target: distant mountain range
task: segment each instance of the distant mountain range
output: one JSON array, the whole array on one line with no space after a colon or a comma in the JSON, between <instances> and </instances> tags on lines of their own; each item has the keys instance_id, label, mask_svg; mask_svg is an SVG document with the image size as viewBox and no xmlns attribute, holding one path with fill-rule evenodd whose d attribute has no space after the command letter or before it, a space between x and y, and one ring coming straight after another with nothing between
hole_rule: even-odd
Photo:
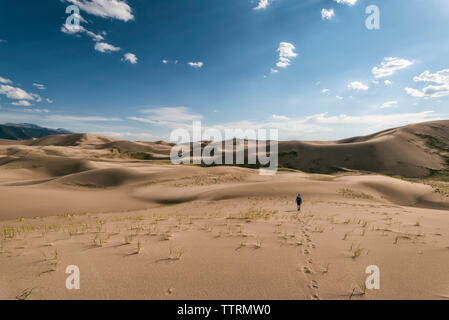
<instances>
[{"instance_id":1,"label":"distant mountain range","mask_svg":"<svg viewBox=\"0 0 449 320\"><path fill-rule=\"evenodd\" d=\"M13 123L7 123L0 126L0 139L17 140L24 140L36 138L40 138L51 135L68 134L72 134L73 132L60 128L56 129L52 129L43 127L37 125L26 123L15 124Z\"/></svg>"}]
</instances>

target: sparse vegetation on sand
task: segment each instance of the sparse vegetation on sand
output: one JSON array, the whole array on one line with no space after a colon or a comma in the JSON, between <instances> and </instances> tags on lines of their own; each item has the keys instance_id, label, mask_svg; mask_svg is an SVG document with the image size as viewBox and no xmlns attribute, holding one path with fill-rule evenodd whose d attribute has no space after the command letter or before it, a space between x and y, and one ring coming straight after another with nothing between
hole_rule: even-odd
<instances>
[{"instance_id":1,"label":"sparse vegetation on sand","mask_svg":"<svg viewBox=\"0 0 449 320\"><path fill-rule=\"evenodd\" d=\"M34 289L35 288L28 288L24 290L18 295L16 297L17 300L27 300L30 296L32 293Z\"/></svg>"},{"instance_id":2,"label":"sparse vegetation on sand","mask_svg":"<svg viewBox=\"0 0 449 320\"><path fill-rule=\"evenodd\" d=\"M140 240L138 240L136 250L136 254L140 254L142 249L142 245Z\"/></svg>"},{"instance_id":3,"label":"sparse vegetation on sand","mask_svg":"<svg viewBox=\"0 0 449 320\"><path fill-rule=\"evenodd\" d=\"M338 193L345 197L355 199L372 199L375 198L371 195L367 194L363 192L353 190L349 188L345 188L338 190Z\"/></svg>"},{"instance_id":4,"label":"sparse vegetation on sand","mask_svg":"<svg viewBox=\"0 0 449 320\"><path fill-rule=\"evenodd\" d=\"M415 135L423 139L428 147L437 150L444 152L449 152L449 144L444 141L441 139L434 136L423 134L417 134Z\"/></svg>"},{"instance_id":5,"label":"sparse vegetation on sand","mask_svg":"<svg viewBox=\"0 0 449 320\"><path fill-rule=\"evenodd\" d=\"M265 220L269 220L271 218L279 212L278 210L269 210L258 208L250 208L249 210L243 211L236 215L230 215L229 214L228 219L239 219L249 221L255 221L261 219Z\"/></svg>"},{"instance_id":6,"label":"sparse vegetation on sand","mask_svg":"<svg viewBox=\"0 0 449 320\"><path fill-rule=\"evenodd\" d=\"M366 282L360 281L357 286L353 288L349 298L350 299L355 296L362 296L362 297L366 295L367 291L367 287L365 283Z\"/></svg>"},{"instance_id":7,"label":"sparse vegetation on sand","mask_svg":"<svg viewBox=\"0 0 449 320\"><path fill-rule=\"evenodd\" d=\"M106 238L105 240L100 233L96 233L92 241L94 246L97 247L103 247L106 242Z\"/></svg>"},{"instance_id":8,"label":"sparse vegetation on sand","mask_svg":"<svg viewBox=\"0 0 449 320\"><path fill-rule=\"evenodd\" d=\"M176 261L181 260L181 259L185 252L184 249L180 248L170 248L169 250L169 254L168 259L171 260Z\"/></svg>"},{"instance_id":9,"label":"sparse vegetation on sand","mask_svg":"<svg viewBox=\"0 0 449 320\"><path fill-rule=\"evenodd\" d=\"M124 244L127 245L131 244L133 241L133 236L131 235L128 235L124 236Z\"/></svg>"},{"instance_id":10,"label":"sparse vegetation on sand","mask_svg":"<svg viewBox=\"0 0 449 320\"><path fill-rule=\"evenodd\" d=\"M363 252L367 251L366 250L365 248L361 248L360 245L361 244L351 244L350 248L351 256L352 254L352 259L354 259L354 260L361 256Z\"/></svg>"},{"instance_id":11,"label":"sparse vegetation on sand","mask_svg":"<svg viewBox=\"0 0 449 320\"><path fill-rule=\"evenodd\" d=\"M188 177L184 178L177 182L172 185L179 188L194 186L206 186L219 184L226 183L239 182L243 181L245 176L241 174L216 174L214 175L210 174L205 175L201 175Z\"/></svg>"},{"instance_id":12,"label":"sparse vegetation on sand","mask_svg":"<svg viewBox=\"0 0 449 320\"><path fill-rule=\"evenodd\" d=\"M259 249L262 248L263 241L258 237L256 239L255 245L254 243L255 248Z\"/></svg>"}]
</instances>

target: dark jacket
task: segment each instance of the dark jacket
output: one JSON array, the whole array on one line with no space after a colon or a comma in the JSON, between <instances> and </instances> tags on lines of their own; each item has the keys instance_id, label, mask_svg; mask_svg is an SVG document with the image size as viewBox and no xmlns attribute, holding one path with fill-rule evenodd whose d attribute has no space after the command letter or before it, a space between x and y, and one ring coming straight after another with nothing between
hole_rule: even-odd
<instances>
[{"instance_id":1,"label":"dark jacket","mask_svg":"<svg viewBox=\"0 0 449 320\"><path fill-rule=\"evenodd\" d=\"M297 205L301 205L302 203L302 198L299 194L296 199L296 201Z\"/></svg>"}]
</instances>

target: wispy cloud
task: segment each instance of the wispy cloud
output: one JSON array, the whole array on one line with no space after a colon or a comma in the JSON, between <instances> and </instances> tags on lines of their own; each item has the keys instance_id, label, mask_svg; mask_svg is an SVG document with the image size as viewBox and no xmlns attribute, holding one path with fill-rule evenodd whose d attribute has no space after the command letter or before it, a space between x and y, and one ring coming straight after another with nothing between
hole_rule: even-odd
<instances>
[{"instance_id":1,"label":"wispy cloud","mask_svg":"<svg viewBox=\"0 0 449 320\"><path fill-rule=\"evenodd\" d=\"M446 118L449 114L437 114L432 111L424 111L416 113L397 113L389 114L385 113L377 114L351 115L342 114L338 115L329 115L326 113L300 117L290 117L283 115L272 115L269 119L258 121L240 121L211 126L211 128L215 128L221 130L233 128L246 129L278 129L280 139L326 139L331 131L334 138L345 138L352 135L359 135L361 131L364 134L369 134L389 128L426 121L439 120ZM204 130L210 127L203 126Z\"/></svg>"},{"instance_id":2,"label":"wispy cloud","mask_svg":"<svg viewBox=\"0 0 449 320\"><path fill-rule=\"evenodd\" d=\"M336 2L340 4L346 4L352 6L356 4L358 0L333 0Z\"/></svg>"},{"instance_id":3,"label":"wispy cloud","mask_svg":"<svg viewBox=\"0 0 449 320\"><path fill-rule=\"evenodd\" d=\"M204 64L204 63L200 61L201 62L188 62L188 65L194 68L202 68Z\"/></svg>"},{"instance_id":4,"label":"wispy cloud","mask_svg":"<svg viewBox=\"0 0 449 320\"><path fill-rule=\"evenodd\" d=\"M389 101L387 102L386 102L379 106L380 109L384 109L391 108L396 106L398 102L396 101Z\"/></svg>"},{"instance_id":5,"label":"wispy cloud","mask_svg":"<svg viewBox=\"0 0 449 320\"><path fill-rule=\"evenodd\" d=\"M353 135L359 135L361 131L366 134L397 126L426 121L439 120L448 116L448 114L438 114L433 111L425 111L414 113L388 113L384 112L380 113L357 115L349 115L345 114L331 115L324 113L298 117L291 117L287 115L277 114L272 114L269 118L256 120L243 120L209 125L203 121L202 126L203 130L212 129L217 129L222 131L226 129L252 129L256 130L261 129L279 129L279 134L281 139L326 139L331 131L333 137L343 138ZM202 115L193 113L186 107L162 107L164 108L148 109L142 110L140 116L131 117L128 119L170 129L177 129L181 128L191 131L192 127L192 122L198 120L204 120ZM384 105L390 107L396 105L397 101L388 101Z\"/></svg>"},{"instance_id":6,"label":"wispy cloud","mask_svg":"<svg viewBox=\"0 0 449 320\"><path fill-rule=\"evenodd\" d=\"M407 113L385 114L369 114L357 116L352 116L343 114L336 116L327 116L327 114L314 115L308 119L321 124L337 124L341 125L354 124L376 126L380 124L384 126L396 126L404 124L415 123L433 120L439 120L446 115L435 114L434 111L425 111L417 113Z\"/></svg>"},{"instance_id":7,"label":"wispy cloud","mask_svg":"<svg viewBox=\"0 0 449 320\"><path fill-rule=\"evenodd\" d=\"M28 101L26 100L20 100L16 102L12 102L12 105L17 106L23 106L28 107L33 105Z\"/></svg>"},{"instance_id":8,"label":"wispy cloud","mask_svg":"<svg viewBox=\"0 0 449 320\"><path fill-rule=\"evenodd\" d=\"M321 11L321 16L322 20L328 20L332 19L335 15L334 9L327 9L323 8Z\"/></svg>"},{"instance_id":9,"label":"wispy cloud","mask_svg":"<svg viewBox=\"0 0 449 320\"><path fill-rule=\"evenodd\" d=\"M123 55L122 61L127 61L131 63L132 64L137 64L138 60L138 59L135 54L131 53L126 53L125 55L124 53L124 57Z\"/></svg>"},{"instance_id":10,"label":"wispy cloud","mask_svg":"<svg viewBox=\"0 0 449 320\"><path fill-rule=\"evenodd\" d=\"M21 88L15 87L8 85L0 85L0 94L4 95L10 99L17 100L33 100L37 99L38 101L38 96L27 92Z\"/></svg>"},{"instance_id":11,"label":"wispy cloud","mask_svg":"<svg viewBox=\"0 0 449 320\"><path fill-rule=\"evenodd\" d=\"M49 113L49 110L47 109L37 109L35 108L31 109L27 108L23 110L26 112L35 113Z\"/></svg>"},{"instance_id":12,"label":"wispy cloud","mask_svg":"<svg viewBox=\"0 0 449 320\"><path fill-rule=\"evenodd\" d=\"M266 9L270 4L269 0L259 0L259 1L256 7L253 8L253 10L257 10Z\"/></svg>"},{"instance_id":13,"label":"wispy cloud","mask_svg":"<svg viewBox=\"0 0 449 320\"><path fill-rule=\"evenodd\" d=\"M109 18L121 20L126 22L130 20L134 20L134 16L131 8L128 4L126 0L65 0L76 5L82 10L90 14L104 18Z\"/></svg>"},{"instance_id":14,"label":"wispy cloud","mask_svg":"<svg viewBox=\"0 0 449 320\"><path fill-rule=\"evenodd\" d=\"M428 69L418 76L413 77L415 82L429 82L437 84L435 85L430 85L419 90L411 88L405 88L406 92L410 95L416 97L435 98L449 95L449 69L445 69L432 74Z\"/></svg>"},{"instance_id":15,"label":"wispy cloud","mask_svg":"<svg viewBox=\"0 0 449 320\"><path fill-rule=\"evenodd\" d=\"M0 77L0 83L7 84L9 84L13 83L12 80L7 79L2 77Z\"/></svg>"},{"instance_id":16,"label":"wispy cloud","mask_svg":"<svg viewBox=\"0 0 449 320\"><path fill-rule=\"evenodd\" d=\"M158 137L150 133L141 133L125 132L109 131L106 131L102 132L98 132L98 134L104 135L115 138L119 139L134 140L153 140L158 138Z\"/></svg>"},{"instance_id":17,"label":"wispy cloud","mask_svg":"<svg viewBox=\"0 0 449 320\"><path fill-rule=\"evenodd\" d=\"M63 122L66 121L80 121L84 122L84 121L88 122L92 122L99 121L97 122L116 121L121 121L121 119L119 118L112 118L97 116L78 116L58 115L51 115L47 117L46 116L46 120L55 121L59 121Z\"/></svg>"},{"instance_id":18,"label":"wispy cloud","mask_svg":"<svg viewBox=\"0 0 449 320\"><path fill-rule=\"evenodd\" d=\"M296 50L295 46L291 43L287 42L281 42L276 52L279 52L279 60L276 64L277 67L282 68L287 68L291 63L291 59L296 57L299 55L294 51Z\"/></svg>"},{"instance_id":19,"label":"wispy cloud","mask_svg":"<svg viewBox=\"0 0 449 320\"><path fill-rule=\"evenodd\" d=\"M88 30L81 25L77 26L73 26L65 24L61 27L61 32L72 35L84 33L85 34L92 38L92 40L97 42L99 41L103 41L104 39L105 38L101 35Z\"/></svg>"},{"instance_id":20,"label":"wispy cloud","mask_svg":"<svg viewBox=\"0 0 449 320\"><path fill-rule=\"evenodd\" d=\"M46 86L42 84L36 83L31 84L38 89L41 90L46 90Z\"/></svg>"},{"instance_id":21,"label":"wispy cloud","mask_svg":"<svg viewBox=\"0 0 449 320\"><path fill-rule=\"evenodd\" d=\"M280 115L273 114L272 117L273 119L280 120L289 120L289 117Z\"/></svg>"},{"instance_id":22,"label":"wispy cloud","mask_svg":"<svg viewBox=\"0 0 449 320\"><path fill-rule=\"evenodd\" d=\"M348 84L348 88L359 91L365 91L369 89L369 86L359 81L354 81Z\"/></svg>"},{"instance_id":23,"label":"wispy cloud","mask_svg":"<svg viewBox=\"0 0 449 320\"><path fill-rule=\"evenodd\" d=\"M95 45L95 50L103 53L107 53L119 51L122 49L120 48L115 46L104 42L97 42Z\"/></svg>"},{"instance_id":24,"label":"wispy cloud","mask_svg":"<svg viewBox=\"0 0 449 320\"><path fill-rule=\"evenodd\" d=\"M399 58L391 57L386 57L380 64L379 68L378 66L372 68L372 73L375 77L376 78L380 78L387 77L393 75L396 71L404 69L414 64L413 63L413 62L408 60Z\"/></svg>"},{"instance_id":25,"label":"wispy cloud","mask_svg":"<svg viewBox=\"0 0 449 320\"><path fill-rule=\"evenodd\" d=\"M176 127L184 124L188 124L196 120L202 120L203 116L199 114L193 113L186 107L165 107L150 109L145 109L140 111L141 114L146 116L133 116L128 119L132 120L155 125L169 127Z\"/></svg>"}]
</instances>

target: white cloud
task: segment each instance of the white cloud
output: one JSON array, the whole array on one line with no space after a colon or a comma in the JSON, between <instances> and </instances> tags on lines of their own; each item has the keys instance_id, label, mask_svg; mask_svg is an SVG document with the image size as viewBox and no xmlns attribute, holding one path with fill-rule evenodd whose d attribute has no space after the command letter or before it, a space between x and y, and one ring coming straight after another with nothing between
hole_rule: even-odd
<instances>
[{"instance_id":1,"label":"white cloud","mask_svg":"<svg viewBox=\"0 0 449 320\"><path fill-rule=\"evenodd\" d=\"M216 125L208 127L203 125L204 130L211 128L217 129L223 132L227 129L240 129L244 131L248 129L258 130L261 129L278 129L279 131L280 139L295 139L308 137L309 138L314 138L318 134L328 134L333 130L327 127L318 125L314 123L308 123L308 118L290 118L283 116L272 116L268 119L256 122L254 121L240 121L228 123L220 125ZM245 138L240 136L239 136L236 138Z\"/></svg>"},{"instance_id":2,"label":"white cloud","mask_svg":"<svg viewBox=\"0 0 449 320\"><path fill-rule=\"evenodd\" d=\"M253 10L257 10L266 9L270 4L269 0L259 0L259 1L257 6L253 8Z\"/></svg>"},{"instance_id":3,"label":"white cloud","mask_svg":"<svg viewBox=\"0 0 449 320\"><path fill-rule=\"evenodd\" d=\"M324 93L328 93L329 91L329 89L322 89L321 92Z\"/></svg>"},{"instance_id":4,"label":"white cloud","mask_svg":"<svg viewBox=\"0 0 449 320\"><path fill-rule=\"evenodd\" d=\"M434 111L425 111L417 113L382 114L372 114L357 116L350 116L343 114L336 116L327 116L327 114L312 115L309 119L321 124L350 124L369 125L376 126L380 124L383 126L396 126L411 123L415 123L434 120L438 120L448 115L439 115L434 113Z\"/></svg>"},{"instance_id":5,"label":"white cloud","mask_svg":"<svg viewBox=\"0 0 449 320\"><path fill-rule=\"evenodd\" d=\"M49 113L49 110L47 109L24 109L25 112L36 113Z\"/></svg>"},{"instance_id":6,"label":"white cloud","mask_svg":"<svg viewBox=\"0 0 449 320\"><path fill-rule=\"evenodd\" d=\"M356 4L358 0L335 0L337 3L342 4L346 4L352 6Z\"/></svg>"},{"instance_id":7,"label":"white cloud","mask_svg":"<svg viewBox=\"0 0 449 320\"><path fill-rule=\"evenodd\" d=\"M135 54L130 53L126 53L122 59L122 61L128 61L132 64L137 64L138 59Z\"/></svg>"},{"instance_id":8,"label":"white cloud","mask_svg":"<svg viewBox=\"0 0 449 320\"><path fill-rule=\"evenodd\" d=\"M272 117L273 119L280 120L289 120L289 118L285 116L273 114Z\"/></svg>"},{"instance_id":9,"label":"white cloud","mask_svg":"<svg viewBox=\"0 0 449 320\"><path fill-rule=\"evenodd\" d=\"M19 106L23 106L28 107L33 105L28 101L26 100L21 100L17 102L12 102L12 105Z\"/></svg>"},{"instance_id":10,"label":"white cloud","mask_svg":"<svg viewBox=\"0 0 449 320\"><path fill-rule=\"evenodd\" d=\"M444 69L432 74L428 69L418 76L415 76L413 80L416 82L429 82L437 84L435 85L430 85L419 90L411 88L405 88L406 92L410 95L416 97L435 98L449 95L449 69Z\"/></svg>"},{"instance_id":11,"label":"white cloud","mask_svg":"<svg viewBox=\"0 0 449 320\"><path fill-rule=\"evenodd\" d=\"M369 89L369 86L366 85L359 81L355 81L348 84L348 88L355 90L361 91L365 91Z\"/></svg>"},{"instance_id":12,"label":"white cloud","mask_svg":"<svg viewBox=\"0 0 449 320\"><path fill-rule=\"evenodd\" d=\"M298 55L295 51L296 49L294 45L290 43L286 42L281 42L276 52L279 52L279 60L276 64L276 66L280 68L284 68L288 67L291 63L291 59L297 57Z\"/></svg>"},{"instance_id":13,"label":"white cloud","mask_svg":"<svg viewBox=\"0 0 449 320\"><path fill-rule=\"evenodd\" d=\"M421 75L417 76L414 77L414 81L417 82L432 82L440 84L445 84L449 83L449 69L445 69L432 74L431 72L427 70L422 73Z\"/></svg>"},{"instance_id":14,"label":"white cloud","mask_svg":"<svg viewBox=\"0 0 449 320\"><path fill-rule=\"evenodd\" d=\"M140 113L146 115L139 117L133 116L128 119L132 120L141 122L160 126L173 127L178 127L183 124L187 124L197 120L202 120L203 116L199 114L192 113L187 107L160 107L162 108L149 109L145 109L140 111Z\"/></svg>"},{"instance_id":15,"label":"white cloud","mask_svg":"<svg viewBox=\"0 0 449 320\"><path fill-rule=\"evenodd\" d=\"M336 98L339 100L343 100L344 98L340 96L337 95Z\"/></svg>"},{"instance_id":16,"label":"white cloud","mask_svg":"<svg viewBox=\"0 0 449 320\"><path fill-rule=\"evenodd\" d=\"M34 98L35 101L39 103L40 101L41 103L42 99L39 95L33 93L29 94Z\"/></svg>"},{"instance_id":17,"label":"white cloud","mask_svg":"<svg viewBox=\"0 0 449 320\"><path fill-rule=\"evenodd\" d=\"M322 20L328 20L332 19L335 15L334 9L327 9L323 8L321 11L321 16Z\"/></svg>"},{"instance_id":18,"label":"white cloud","mask_svg":"<svg viewBox=\"0 0 449 320\"><path fill-rule=\"evenodd\" d=\"M162 60L163 65L164 64L168 64L169 61L164 59L165 60Z\"/></svg>"},{"instance_id":19,"label":"white cloud","mask_svg":"<svg viewBox=\"0 0 449 320\"><path fill-rule=\"evenodd\" d=\"M29 93L20 88L15 87L8 85L0 85L0 94L4 95L10 99L19 100L35 100L35 99L39 102L40 97L38 95L32 94Z\"/></svg>"},{"instance_id":20,"label":"white cloud","mask_svg":"<svg viewBox=\"0 0 449 320\"><path fill-rule=\"evenodd\" d=\"M36 83L31 84L38 89L41 90L46 90L46 86L42 84Z\"/></svg>"},{"instance_id":21,"label":"white cloud","mask_svg":"<svg viewBox=\"0 0 449 320\"><path fill-rule=\"evenodd\" d=\"M386 85L390 85L393 83L389 80L385 80L384 83Z\"/></svg>"},{"instance_id":22,"label":"white cloud","mask_svg":"<svg viewBox=\"0 0 449 320\"><path fill-rule=\"evenodd\" d=\"M214 128L221 130L232 128L247 129L278 129L280 139L328 139L330 135L334 138L338 137L343 138L356 135L372 133L378 131L388 128L426 121L439 120L447 117L447 114L436 114L432 111L423 111L425 112L413 113L379 114L367 114L359 116L349 115L328 116L327 114L317 114L304 117L290 118L285 116L273 115L267 119L259 121L241 121L212 126ZM204 130L210 127L203 125Z\"/></svg>"},{"instance_id":23,"label":"white cloud","mask_svg":"<svg viewBox=\"0 0 449 320\"><path fill-rule=\"evenodd\" d=\"M93 41L99 42L97 41L103 41L104 39L104 37L102 35L96 34L90 31L85 29L85 33L93 39Z\"/></svg>"},{"instance_id":24,"label":"white cloud","mask_svg":"<svg viewBox=\"0 0 449 320\"><path fill-rule=\"evenodd\" d=\"M83 33L87 35L92 38L92 40L97 42L102 40L103 42L104 38L101 34L96 34L86 29L81 25L75 26L77 25L71 25L63 24L61 28L61 32L72 35L75 34ZM79 16L81 21L87 23L81 16Z\"/></svg>"},{"instance_id":25,"label":"white cloud","mask_svg":"<svg viewBox=\"0 0 449 320\"><path fill-rule=\"evenodd\" d=\"M117 51L121 50L121 48L113 46L113 45L107 43L101 42L97 42L95 45L95 50L104 53L108 53Z\"/></svg>"},{"instance_id":26,"label":"white cloud","mask_svg":"<svg viewBox=\"0 0 449 320\"><path fill-rule=\"evenodd\" d=\"M140 113L145 114L150 114L149 119L156 121L163 121L186 122L190 122L195 120L199 120L204 119L202 115L190 112L188 108L182 106L180 107L164 107L152 109L145 109L140 111Z\"/></svg>"},{"instance_id":27,"label":"white cloud","mask_svg":"<svg viewBox=\"0 0 449 320\"><path fill-rule=\"evenodd\" d=\"M204 63L200 61L201 62L188 62L188 65L194 68L202 68L204 64Z\"/></svg>"},{"instance_id":28,"label":"white cloud","mask_svg":"<svg viewBox=\"0 0 449 320\"><path fill-rule=\"evenodd\" d=\"M126 0L71 0L67 0L80 8L90 14L104 18L111 18L121 20L126 22L134 19L131 7L128 5Z\"/></svg>"},{"instance_id":29,"label":"white cloud","mask_svg":"<svg viewBox=\"0 0 449 320\"><path fill-rule=\"evenodd\" d=\"M11 84L12 82L13 81L2 77L0 77L0 83L7 84Z\"/></svg>"},{"instance_id":30,"label":"white cloud","mask_svg":"<svg viewBox=\"0 0 449 320\"><path fill-rule=\"evenodd\" d=\"M124 132L109 131L105 132L99 132L98 134L109 136L114 138L130 140L143 140L141 139L153 140L156 138L153 134L147 133L138 133Z\"/></svg>"},{"instance_id":31,"label":"white cloud","mask_svg":"<svg viewBox=\"0 0 449 320\"><path fill-rule=\"evenodd\" d=\"M84 121L88 122L93 121L103 122L114 121L121 121L121 119L119 118L110 118L94 116L73 116L55 115L51 115L46 118L46 120L55 121Z\"/></svg>"},{"instance_id":32,"label":"white cloud","mask_svg":"<svg viewBox=\"0 0 449 320\"><path fill-rule=\"evenodd\" d=\"M387 102L386 102L379 106L380 110L381 109L391 108L396 106L398 102L396 101L389 101Z\"/></svg>"},{"instance_id":33,"label":"white cloud","mask_svg":"<svg viewBox=\"0 0 449 320\"><path fill-rule=\"evenodd\" d=\"M407 88L405 89L408 94L415 97L426 97L435 98L449 95L449 85L443 85L435 86L431 85L419 90L411 88Z\"/></svg>"},{"instance_id":34,"label":"white cloud","mask_svg":"<svg viewBox=\"0 0 449 320\"><path fill-rule=\"evenodd\" d=\"M47 103L52 104L54 101L48 98L46 98Z\"/></svg>"},{"instance_id":35,"label":"white cloud","mask_svg":"<svg viewBox=\"0 0 449 320\"><path fill-rule=\"evenodd\" d=\"M270 73L274 74L272 73L278 73L279 71L279 70L272 68L270 69Z\"/></svg>"},{"instance_id":36,"label":"white cloud","mask_svg":"<svg viewBox=\"0 0 449 320\"><path fill-rule=\"evenodd\" d=\"M372 73L375 77L376 78L381 78L390 76L396 72L396 71L404 69L414 64L413 63L413 62L408 60L399 58L391 57L385 57L383 61L381 62L380 67L373 67L372 69Z\"/></svg>"}]
</instances>

